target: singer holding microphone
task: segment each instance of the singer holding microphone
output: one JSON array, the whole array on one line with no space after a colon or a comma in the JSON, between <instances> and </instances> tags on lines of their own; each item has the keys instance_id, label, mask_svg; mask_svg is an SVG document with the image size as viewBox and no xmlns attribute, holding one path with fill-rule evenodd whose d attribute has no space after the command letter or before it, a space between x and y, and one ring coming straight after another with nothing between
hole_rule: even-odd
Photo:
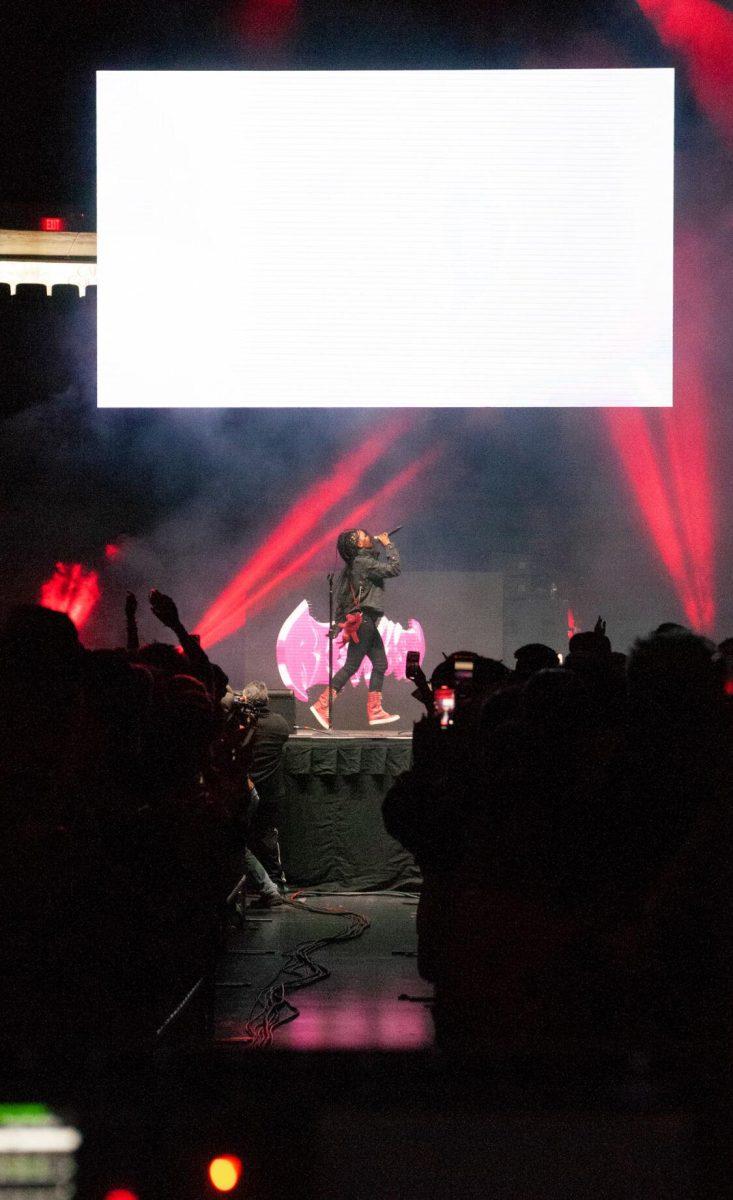
<instances>
[{"instance_id":1,"label":"singer holding microphone","mask_svg":"<svg viewBox=\"0 0 733 1200\"><path fill-rule=\"evenodd\" d=\"M399 721L399 715L388 714L382 707L382 688L388 660L377 624L384 613L384 580L400 575L400 555L388 532L372 536L363 529L344 530L337 539L337 550L345 564L337 584L335 610L336 623L341 630L340 645L348 644L346 662L333 677L330 698L331 706L346 683L357 670L366 656L372 665L367 704L367 716L370 727ZM310 710L324 729L332 728L329 718L329 689L325 688ZM386 563L379 560L380 552L375 543L386 548ZM334 626L331 637L338 632Z\"/></svg>"}]
</instances>

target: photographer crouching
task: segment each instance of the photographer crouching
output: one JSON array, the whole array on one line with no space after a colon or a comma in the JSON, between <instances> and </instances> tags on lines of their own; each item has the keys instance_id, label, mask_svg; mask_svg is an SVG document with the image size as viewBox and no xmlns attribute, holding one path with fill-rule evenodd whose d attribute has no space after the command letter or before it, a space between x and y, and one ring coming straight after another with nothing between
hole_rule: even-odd
<instances>
[{"instance_id":1,"label":"photographer crouching","mask_svg":"<svg viewBox=\"0 0 733 1200\"><path fill-rule=\"evenodd\" d=\"M255 681L246 685L242 693L244 701L250 705L256 717L252 740L252 756L249 774L259 801L253 808L247 846L260 862L279 895L285 891L286 881L282 863L279 839L285 793L283 766L284 748L291 732L284 717L271 711L267 686L263 681ZM273 897L272 889L267 888L267 895Z\"/></svg>"},{"instance_id":2,"label":"photographer crouching","mask_svg":"<svg viewBox=\"0 0 733 1200\"><path fill-rule=\"evenodd\" d=\"M270 711L267 685L259 681L248 684L240 694L229 687L222 701L225 735L222 740L223 756L219 764L219 774L240 797L241 824L246 842L245 865L248 887L257 893L256 907L272 908L282 905L286 882L281 860L278 830L284 792L282 761L284 746L289 736L287 721Z\"/></svg>"}]
</instances>

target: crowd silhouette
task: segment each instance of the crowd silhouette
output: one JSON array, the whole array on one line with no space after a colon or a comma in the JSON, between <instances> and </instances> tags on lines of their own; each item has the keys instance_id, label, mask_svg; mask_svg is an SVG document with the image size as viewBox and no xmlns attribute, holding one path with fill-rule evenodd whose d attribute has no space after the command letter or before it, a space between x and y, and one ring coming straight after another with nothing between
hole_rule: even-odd
<instances>
[{"instance_id":1,"label":"crowd silhouette","mask_svg":"<svg viewBox=\"0 0 733 1200\"><path fill-rule=\"evenodd\" d=\"M418 912L418 966L433 988L437 1046L452 1052L510 1056L597 1055L607 1052L717 1056L730 1038L731 934L731 638L719 646L671 623L636 641L627 657L614 651L600 618L594 631L573 636L564 663L551 647L532 644L516 650L514 668L472 654L451 655L416 691L429 710L413 731L413 767L396 781L383 803L387 830L415 856L424 878ZM246 868L267 905L277 903L286 883L276 830L284 791L278 764L288 727L269 713L264 684L236 694L181 621L173 600L153 590L150 611L178 641L139 643L136 598L127 596L125 647L114 650L85 650L69 617L33 604L14 608L0 628L0 874L4 914L0 962L3 997L0 1051L7 1060L34 1065L39 1059L120 1054L152 1044L176 1002L212 973L229 921L227 903ZM438 686L455 685L457 660L464 667L451 724L441 723L430 704ZM252 731L260 717L265 733L256 753ZM260 813L252 799L252 775L262 792Z\"/></svg>"},{"instance_id":2,"label":"crowd silhouette","mask_svg":"<svg viewBox=\"0 0 733 1200\"><path fill-rule=\"evenodd\" d=\"M594 631L573 636L563 665L552 648L532 644L517 650L515 671L476 658L473 687L458 698L453 723L448 729L429 713L415 728L413 768L395 782L384 803L385 826L417 859L424 877L418 912L419 970L435 987L434 1017L438 1044L456 1052L598 1061L599 1055L641 1055L654 1062L727 1058L731 1021L731 706L727 642L720 647L671 623L636 641L627 658L613 651L600 618ZM434 673L434 685L452 680L457 656L452 656Z\"/></svg>"},{"instance_id":3,"label":"crowd silhouette","mask_svg":"<svg viewBox=\"0 0 733 1200\"><path fill-rule=\"evenodd\" d=\"M86 650L68 616L33 604L14 608L0 629L0 876L4 911L0 965L3 995L0 1050L6 1062L37 1063L125 1055L152 1044L171 1011L201 979L208 979L226 929L228 899L242 876L251 803L248 776L252 755L252 725L246 704L222 706L228 679L181 624L174 601L153 590L149 599L154 616L177 635L178 645L138 641L135 597L127 596L127 647L114 650Z\"/></svg>"}]
</instances>

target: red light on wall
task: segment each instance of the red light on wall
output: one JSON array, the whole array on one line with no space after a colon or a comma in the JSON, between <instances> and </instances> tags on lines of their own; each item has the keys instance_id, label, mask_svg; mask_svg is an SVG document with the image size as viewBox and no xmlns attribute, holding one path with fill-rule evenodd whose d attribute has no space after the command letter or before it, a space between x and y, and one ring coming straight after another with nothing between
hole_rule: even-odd
<instances>
[{"instance_id":1,"label":"red light on wall","mask_svg":"<svg viewBox=\"0 0 733 1200\"><path fill-rule=\"evenodd\" d=\"M97 572L77 563L69 564L58 562L52 577L41 585L39 601L42 606L67 614L80 630L97 604L101 594Z\"/></svg>"},{"instance_id":2,"label":"red light on wall","mask_svg":"<svg viewBox=\"0 0 733 1200\"><path fill-rule=\"evenodd\" d=\"M109 1191L104 1195L103 1200L139 1200L138 1194L126 1188L117 1188Z\"/></svg>"},{"instance_id":3,"label":"red light on wall","mask_svg":"<svg viewBox=\"0 0 733 1200\"><path fill-rule=\"evenodd\" d=\"M208 1173L210 1181L216 1190L222 1192L230 1192L236 1187L242 1177L242 1162L238 1157L231 1155L224 1155L213 1159L209 1165Z\"/></svg>"},{"instance_id":4,"label":"red light on wall","mask_svg":"<svg viewBox=\"0 0 733 1200\"><path fill-rule=\"evenodd\" d=\"M66 222L64 218L60 217L42 217L39 224L40 230L46 232L61 232L66 230Z\"/></svg>"},{"instance_id":5,"label":"red light on wall","mask_svg":"<svg viewBox=\"0 0 733 1200\"><path fill-rule=\"evenodd\" d=\"M248 41L258 45L275 46L283 42L294 28L297 10L297 0L248 0L240 18L241 28Z\"/></svg>"}]
</instances>

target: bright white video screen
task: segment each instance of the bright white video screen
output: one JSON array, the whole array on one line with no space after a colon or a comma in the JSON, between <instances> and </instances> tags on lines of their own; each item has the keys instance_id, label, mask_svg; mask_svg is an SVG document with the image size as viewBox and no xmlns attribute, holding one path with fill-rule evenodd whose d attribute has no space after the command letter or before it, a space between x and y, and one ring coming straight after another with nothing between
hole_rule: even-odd
<instances>
[{"instance_id":1,"label":"bright white video screen","mask_svg":"<svg viewBox=\"0 0 733 1200\"><path fill-rule=\"evenodd\" d=\"M673 71L666 69L518 71L99 72L98 80L98 405L105 407L663 406L672 404L673 171Z\"/></svg>"}]
</instances>

